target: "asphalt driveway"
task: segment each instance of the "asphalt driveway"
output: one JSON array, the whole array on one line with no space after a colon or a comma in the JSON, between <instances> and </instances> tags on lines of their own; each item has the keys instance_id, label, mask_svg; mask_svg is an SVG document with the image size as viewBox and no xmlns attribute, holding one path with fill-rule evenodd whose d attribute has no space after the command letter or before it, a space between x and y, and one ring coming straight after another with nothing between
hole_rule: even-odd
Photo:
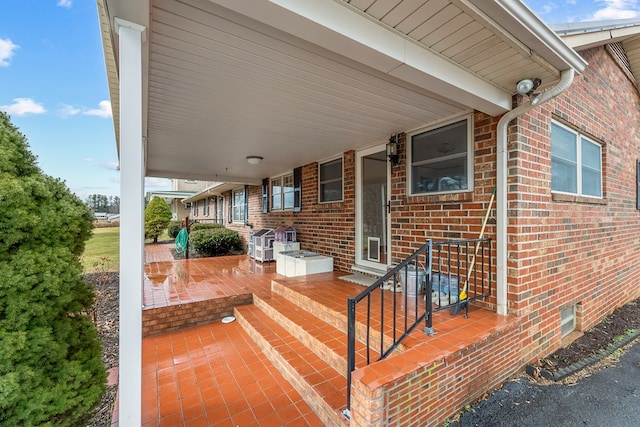
<instances>
[{"instance_id":1,"label":"asphalt driveway","mask_svg":"<svg viewBox=\"0 0 640 427\"><path fill-rule=\"evenodd\" d=\"M452 426L525 426L550 426L559 427L592 426L596 427L605 426L640 426L640 340L635 340L635 344L625 353L615 365L603 368L594 374L571 385L559 384L543 385L521 378L509 382L485 400L475 405L467 412L462 415L459 422L448 424Z\"/></svg>"}]
</instances>

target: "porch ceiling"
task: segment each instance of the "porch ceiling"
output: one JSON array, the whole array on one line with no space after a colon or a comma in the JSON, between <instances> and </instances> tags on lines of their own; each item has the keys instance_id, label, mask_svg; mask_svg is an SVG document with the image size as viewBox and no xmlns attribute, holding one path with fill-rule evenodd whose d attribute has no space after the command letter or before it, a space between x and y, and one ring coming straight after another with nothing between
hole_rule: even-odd
<instances>
[{"instance_id":1,"label":"porch ceiling","mask_svg":"<svg viewBox=\"0 0 640 427\"><path fill-rule=\"evenodd\" d=\"M560 70L585 67L581 59L520 2L467 0L271 0L156 0L133 2L126 0L98 0L116 131L118 127L117 33L112 29L115 16L147 27L143 68L143 116L146 141L146 176L253 183L307 163L386 141L391 134L411 130L476 109L495 116L509 110L516 82L525 77L540 77L547 86L558 79ZM265 158L259 165L249 165L245 157L253 154Z\"/></svg>"}]
</instances>

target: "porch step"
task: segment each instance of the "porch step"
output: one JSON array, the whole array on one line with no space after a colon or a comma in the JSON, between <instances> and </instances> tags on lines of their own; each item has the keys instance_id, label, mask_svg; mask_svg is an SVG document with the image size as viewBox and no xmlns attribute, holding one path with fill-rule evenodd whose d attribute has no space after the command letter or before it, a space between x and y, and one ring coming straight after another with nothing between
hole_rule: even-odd
<instances>
[{"instance_id":1,"label":"porch step","mask_svg":"<svg viewBox=\"0 0 640 427\"><path fill-rule=\"evenodd\" d=\"M309 313L326 323L341 331L345 334L345 344L348 319L346 313L346 301L349 294L341 295L336 295L336 299L333 305L329 306L329 302L322 303L303 293L290 287L273 280L271 286L272 292L288 300L296 306ZM357 320L356 323L356 339L362 343L367 343L366 331L367 332L366 324ZM373 327L369 331L369 340L371 343L379 343L381 339L381 333L377 328ZM393 338L385 334L384 340L386 346L393 345ZM407 348L401 343L396 350L400 352ZM387 293L387 298L394 298L393 292L383 291ZM378 354L369 356L372 358L378 358ZM373 349L377 346L374 344Z\"/></svg>"},{"instance_id":2,"label":"porch step","mask_svg":"<svg viewBox=\"0 0 640 427\"><path fill-rule=\"evenodd\" d=\"M266 300L255 295L254 304L261 309L264 313L283 327L299 341L309 348L339 373L346 377L347 367L347 344L345 331L337 328L324 322L303 308L278 295L274 295ZM366 364L366 356L361 352L356 354L356 365ZM378 352L372 355L378 358Z\"/></svg>"},{"instance_id":3,"label":"porch step","mask_svg":"<svg viewBox=\"0 0 640 427\"><path fill-rule=\"evenodd\" d=\"M346 380L342 374L315 353L275 320L270 317L257 305L261 305L272 315L274 308L264 307L266 303L262 300L256 305L249 305L235 308L235 314L238 321L266 356L314 410L325 426L348 426L347 422L341 412L346 408ZM279 316L275 316L287 325L291 325L291 319L287 320ZM292 328L298 330L298 334L304 336L308 332L303 332L298 328ZM320 347L327 348L323 343Z\"/></svg>"}]
</instances>

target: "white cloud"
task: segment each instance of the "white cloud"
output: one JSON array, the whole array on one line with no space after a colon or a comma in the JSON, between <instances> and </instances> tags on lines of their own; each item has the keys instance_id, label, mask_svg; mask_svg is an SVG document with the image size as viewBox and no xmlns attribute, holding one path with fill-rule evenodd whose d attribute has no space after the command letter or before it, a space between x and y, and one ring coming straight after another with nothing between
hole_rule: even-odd
<instances>
[{"instance_id":1,"label":"white cloud","mask_svg":"<svg viewBox=\"0 0 640 427\"><path fill-rule=\"evenodd\" d=\"M63 117L67 117L74 116L80 114L81 110L79 108L69 105L63 104L61 108L57 112Z\"/></svg>"},{"instance_id":2,"label":"white cloud","mask_svg":"<svg viewBox=\"0 0 640 427\"><path fill-rule=\"evenodd\" d=\"M58 0L57 5L57 6L62 7L68 8L68 9L72 7L72 0Z\"/></svg>"},{"instance_id":3,"label":"white cloud","mask_svg":"<svg viewBox=\"0 0 640 427\"><path fill-rule=\"evenodd\" d=\"M103 166L110 170L119 171L119 163L117 162L107 162L109 163L104 163Z\"/></svg>"},{"instance_id":4,"label":"white cloud","mask_svg":"<svg viewBox=\"0 0 640 427\"><path fill-rule=\"evenodd\" d=\"M607 20L624 19L635 18L639 16L636 0L598 0L597 3L604 4L604 7L596 11L589 20Z\"/></svg>"},{"instance_id":5,"label":"white cloud","mask_svg":"<svg viewBox=\"0 0 640 427\"><path fill-rule=\"evenodd\" d=\"M112 117L112 113L110 101L104 100L99 102L97 109L90 109L83 111L83 115L96 116L103 118L108 118Z\"/></svg>"},{"instance_id":6,"label":"white cloud","mask_svg":"<svg viewBox=\"0 0 640 427\"><path fill-rule=\"evenodd\" d=\"M145 191L156 190L167 190L171 189L171 180L164 178L147 177L145 180Z\"/></svg>"},{"instance_id":7,"label":"white cloud","mask_svg":"<svg viewBox=\"0 0 640 427\"><path fill-rule=\"evenodd\" d=\"M30 98L13 98L13 104L7 105L0 105L0 110L1 110L11 115L20 116L31 114L42 114L46 112L46 110L42 104L36 102Z\"/></svg>"},{"instance_id":8,"label":"white cloud","mask_svg":"<svg viewBox=\"0 0 640 427\"><path fill-rule=\"evenodd\" d=\"M14 52L19 46L14 44L10 39L0 39L0 67L5 67L9 66L9 59L13 56Z\"/></svg>"},{"instance_id":9,"label":"white cloud","mask_svg":"<svg viewBox=\"0 0 640 427\"><path fill-rule=\"evenodd\" d=\"M81 160L87 163L93 163L94 161L94 159L92 158L84 158Z\"/></svg>"}]
</instances>

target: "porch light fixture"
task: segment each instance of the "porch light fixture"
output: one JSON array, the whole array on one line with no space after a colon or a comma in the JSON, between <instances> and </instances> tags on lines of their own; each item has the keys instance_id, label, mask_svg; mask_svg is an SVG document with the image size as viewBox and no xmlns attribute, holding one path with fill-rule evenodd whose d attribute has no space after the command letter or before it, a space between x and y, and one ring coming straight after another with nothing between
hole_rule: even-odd
<instances>
[{"instance_id":1,"label":"porch light fixture","mask_svg":"<svg viewBox=\"0 0 640 427\"><path fill-rule=\"evenodd\" d=\"M260 163L263 159L263 157L261 156L247 156L246 158L249 164L254 165L256 165Z\"/></svg>"},{"instance_id":2,"label":"porch light fixture","mask_svg":"<svg viewBox=\"0 0 640 427\"><path fill-rule=\"evenodd\" d=\"M389 142L386 145L386 152L390 162L393 167L399 163L398 146L398 134L394 134L389 138Z\"/></svg>"}]
</instances>

